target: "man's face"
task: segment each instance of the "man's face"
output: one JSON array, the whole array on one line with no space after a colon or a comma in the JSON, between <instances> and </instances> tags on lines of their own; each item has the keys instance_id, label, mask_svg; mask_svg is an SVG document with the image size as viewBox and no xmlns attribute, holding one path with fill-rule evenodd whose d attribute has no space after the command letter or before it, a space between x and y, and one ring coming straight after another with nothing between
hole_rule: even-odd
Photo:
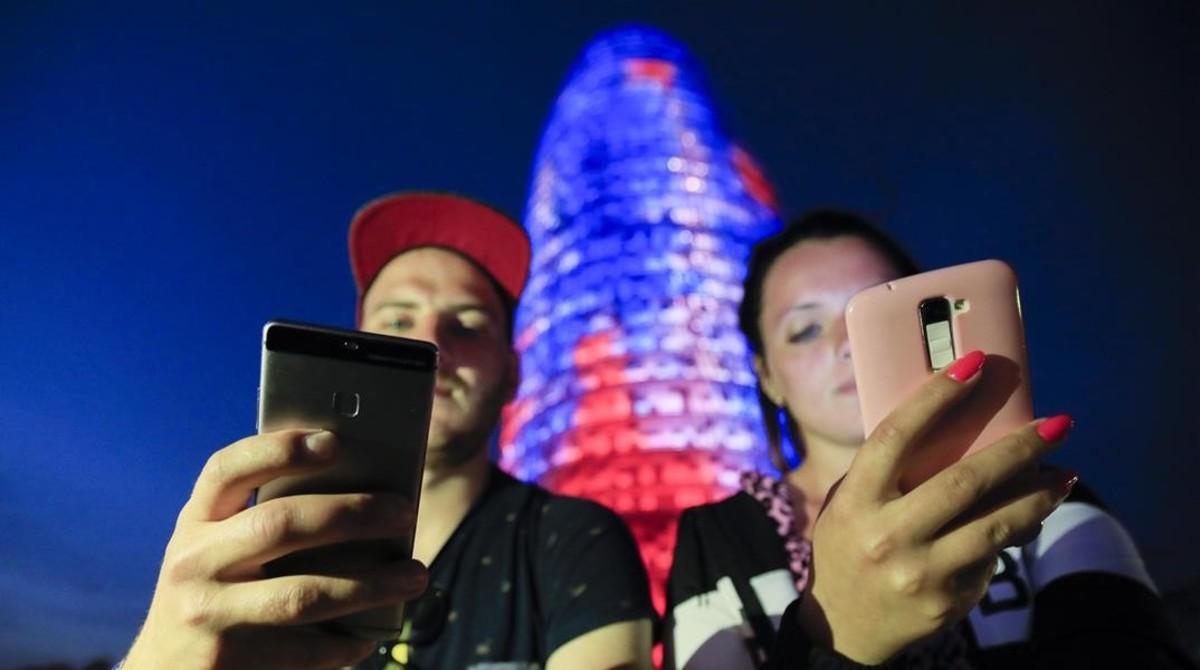
<instances>
[{"instance_id":1,"label":"man's face","mask_svg":"<svg viewBox=\"0 0 1200 670\"><path fill-rule=\"evenodd\" d=\"M448 250L430 247L414 249L400 254L384 266L363 297L361 330L434 342L441 353L430 427L427 460L436 467L453 467L469 460L481 450L498 421L502 406L511 396L517 377L516 357L508 343L507 316L501 299L488 277L465 258Z\"/></svg>"}]
</instances>

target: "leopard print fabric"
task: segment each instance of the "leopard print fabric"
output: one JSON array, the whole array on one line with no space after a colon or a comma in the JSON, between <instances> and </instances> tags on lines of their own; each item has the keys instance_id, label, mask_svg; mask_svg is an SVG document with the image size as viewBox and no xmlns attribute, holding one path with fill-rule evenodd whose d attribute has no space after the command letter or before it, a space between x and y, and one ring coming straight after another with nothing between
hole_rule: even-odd
<instances>
[{"instance_id":1,"label":"leopard print fabric","mask_svg":"<svg viewBox=\"0 0 1200 670\"><path fill-rule=\"evenodd\" d=\"M811 557L811 544L802 538L796 527L794 511L786 483L756 472L744 472L741 476L741 486L743 490L761 503L768 517L775 523L777 532L784 541L789 567L798 592L804 594L809 578L809 568Z\"/></svg>"}]
</instances>

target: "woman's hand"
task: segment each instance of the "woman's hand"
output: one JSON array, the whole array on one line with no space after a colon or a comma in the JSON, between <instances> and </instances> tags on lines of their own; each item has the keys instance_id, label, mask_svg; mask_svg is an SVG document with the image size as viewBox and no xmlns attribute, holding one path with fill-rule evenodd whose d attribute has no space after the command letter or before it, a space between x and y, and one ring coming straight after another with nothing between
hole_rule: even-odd
<instances>
[{"instance_id":1,"label":"woman's hand","mask_svg":"<svg viewBox=\"0 0 1200 670\"><path fill-rule=\"evenodd\" d=\"M814 527L812 581L800 607L801 624L810 638L861 664L880 664L908 645L960 620L985 594L1000 551L1035 536L1041 523L1069 493L1077 477L1057 470L1034 474L1038 460L1060 442L1072 425L1067 415L1036 421L951 466L904 495L898 484L906 457L947 409L966 396L979 378L984 359L982 352L971 352L932 379L877 427L858 453L846 476L829 498Z\"/></svg>"},{"instance_id":2,"label":"woman's hand","mask_svg":"<svg viewBox=\"0 0 1200 670\"><path fill-rule=\"evenodd\" d=\"M297 626L358 611L402 602L417 597L425 588L427 576L422 566L413 560L342 575L297 575L268 578L261 568L267 562L298 550L356 540L392 538L409 533L416 519L412 505L391 494L300 495L278 498L247 509L248 498L257 487L277 477L323 469L336 460L336 440L331 433L288 430L246 438L215 453L207 463L179 517L167 549L147 619L123 666L124 670L212 668L328 668L352 664L369 655L375 643Z\"/></svg>"}]
</instances>

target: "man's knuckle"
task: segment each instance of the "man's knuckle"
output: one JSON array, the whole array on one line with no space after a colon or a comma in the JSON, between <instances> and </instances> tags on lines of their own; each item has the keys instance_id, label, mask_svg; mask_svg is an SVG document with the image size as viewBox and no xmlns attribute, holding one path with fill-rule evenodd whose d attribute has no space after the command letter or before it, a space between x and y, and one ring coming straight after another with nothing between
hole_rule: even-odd
<instances>
[{"instance_id":1,"label":"man's knuckle","mask_svg":"<svg viewBox=\"0 0 1200 670\"><path fill-rule=\"evenodd\" d=\"M184 543L168 552L164 559L162 573L170 583L183 583L199 575L204 561L202 560L203 552L198 543Z\"/></svg>"},{"instance_id":2,"label":"man's knuckle","mask_svg":"<svg viewBox=\"0 0 1200 670\"><path fill-rule=\"evenodd\" d=\"M195 588L185 591L180 600L180 615L185 624L194 628L210 628L216 619L216 609L214 593L208 589Z\"/></svg>"},{"instance_id":3,"label":"man's knuckle","mask_svg":"<svg viewBox=\"0 0 1200 670\"><path fill-rule=\"evenodd\" d=\"M294 517L289 506L281 504L265 504L254 509L249 522L249 532L252 539L258 546L277 546L287 543L292 537L294 533Z\"/></svg>"},{"instance_id":4,"label":"man's knuckle","mask_svg":"<svg viewBox=\"0 0 1200 670\"><path fill-rule=\"evenodd\" d=\"M230 478L233 467L231 453L226 449L222 449L209 456L202 470L203 477L216 483L225 482Z\"/></svg>"},{"instance_id":5,"label":"man's knuckle","mask_svg":"<svg viewBox=\"0 0 1200 670\"><path fill-rule=\"evenodd\" d=\"M304 619L318 614L328 605L329 597L323 590L312 584L305 583L292 586L282 591L279 597L276 601L277 617L284 621L294 621Z\"/></svg>"},{"instance_id":6,"label":"man's knuckle","mask_svg":"<svg viewBox=\"0 0 1200 670\"><path fill-rule=\"evenodd\" d=\"M374 495L365 493L344 494L328 511L325 523L326 527L344 530L350 530L362 524L363 520L382 515L378 501Z\"/></svg>"},{"instance_id":7,"label":"man's knuckle","mask_svg":"<svg viewBox=\"0 0 1200 670\"><path fill-rule=\"evenodd\" d=\"M269 451L270 463L271 467L282 468L302 464L305 459L305 452L301 443L292 433L288 432L273 437Z\"/></svg>"}]
</instances>

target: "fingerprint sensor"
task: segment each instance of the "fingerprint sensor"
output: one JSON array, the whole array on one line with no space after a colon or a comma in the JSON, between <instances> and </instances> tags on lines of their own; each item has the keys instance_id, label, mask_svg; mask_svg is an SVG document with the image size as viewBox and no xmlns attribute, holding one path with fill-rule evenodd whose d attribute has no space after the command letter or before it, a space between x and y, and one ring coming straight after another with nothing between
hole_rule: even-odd
<instances>
[{"instance_id":1,"label":"fingerprint sensor","mask_svg":"<svg viewBox=\"0 0 1200 670\"><path fill-rule=\"evenodd\" d=\"M359 411L359 394L352 392L335 391L333 395L332 405L334 410L341 415L349 417L354 417L358 415Z\"/></svg>"}]
</instances>

